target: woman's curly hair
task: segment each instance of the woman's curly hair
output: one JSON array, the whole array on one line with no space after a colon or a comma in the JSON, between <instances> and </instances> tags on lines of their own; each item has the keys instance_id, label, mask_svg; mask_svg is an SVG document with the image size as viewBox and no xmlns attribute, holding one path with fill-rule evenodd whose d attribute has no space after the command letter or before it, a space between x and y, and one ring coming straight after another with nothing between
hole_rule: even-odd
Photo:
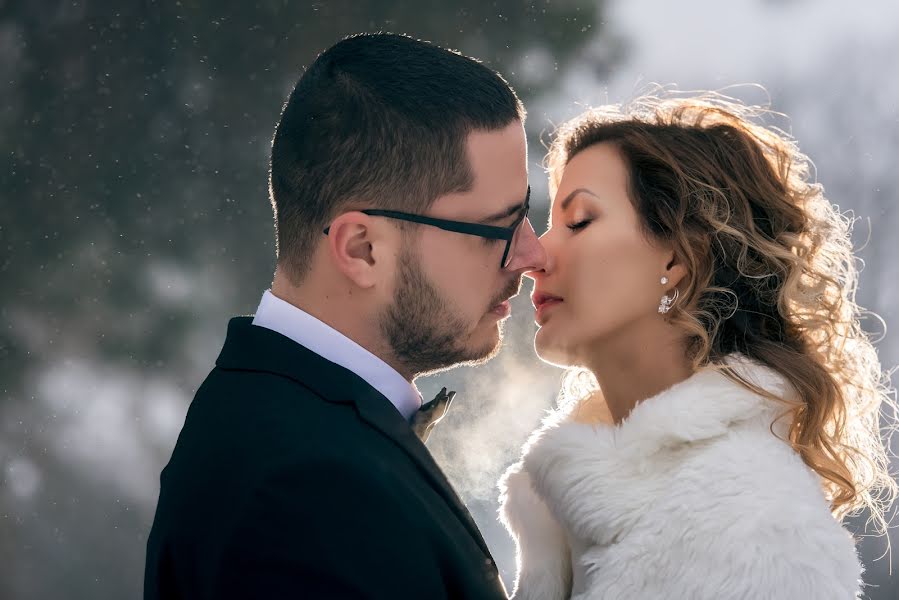
<instances>
[{"instance_id":1,"label":"woman's curly hair","mask_svg":"<svg viewBox=\"0 0 899 600\"><path fill-rule=\"evenodd\" d=\"M769 112L711 92L683 95L664 92L640 97L628 104L597 107L562 125L554 135L546 163L553 195L569 160L584 148L603 142L616 146L629 170L630 195L648 239L667 241L687 267L688 275L679 285L680 300L666 317L686 332L687 350L695 368L714 367L756 391L764 393L728 369L724 358L738 351L782 374L795 388L799 400L788 404L789 441L808 466L818 473L837 519L867 507L881 532L887 528L884 513L897 494L897 484L891 476L879 419L881 408L897 407L872 342L860 326L861 310L855 301L858 271L850 239L852 222L825 198L822 186L811 180L810 161L788 135L761 122Z\"/></svg>"}]
</instances>

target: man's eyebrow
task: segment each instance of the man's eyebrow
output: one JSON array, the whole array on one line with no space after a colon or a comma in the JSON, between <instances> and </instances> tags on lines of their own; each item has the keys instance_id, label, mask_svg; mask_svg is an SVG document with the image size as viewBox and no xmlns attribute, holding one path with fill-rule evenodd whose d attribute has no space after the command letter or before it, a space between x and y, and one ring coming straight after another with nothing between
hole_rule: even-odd
<instances>
[{"instance_id":1,"label":"man's eyebrow","mask_svg":"<svg viewBox=\"0 0 899 600\"><path fill-rule=\"evenodd\" d=\"M582 193L587 193L597 198L599 197L594 193L588 189L584 188L577 188L568 194L561 202L561 210L565 211L577 194Z\"/></svg>"},{"instance_id":2,"label":"man's eyebrow","mask_svg":"<svg viewBox=\"0 0 899 600\"><path fill-rule=\"evenodd\" d=\"M529 185L524 201L495 214L484 218L478 221L479 223L488 224L507 219L520 213L529 201L531 189Z\"/></svg>"}]
</instances>

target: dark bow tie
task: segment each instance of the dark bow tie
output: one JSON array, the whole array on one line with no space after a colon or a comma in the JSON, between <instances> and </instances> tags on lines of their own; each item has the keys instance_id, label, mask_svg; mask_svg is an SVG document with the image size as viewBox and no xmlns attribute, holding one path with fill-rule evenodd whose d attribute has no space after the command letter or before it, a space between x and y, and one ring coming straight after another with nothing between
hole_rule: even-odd
<instances>
[{"instance_id":1,"label":"dark bow tie","mask_svg":"<svg viewBox=\"0 0 899 600\"><path fill-rule=\"evenodd\" d=\"M446 414L452 401L456 394L456 391L448 391L444 386L433 400L422 405L412 418L411 426L423 443L426 442L433 428Z\"/></svg>"}]
</instances>

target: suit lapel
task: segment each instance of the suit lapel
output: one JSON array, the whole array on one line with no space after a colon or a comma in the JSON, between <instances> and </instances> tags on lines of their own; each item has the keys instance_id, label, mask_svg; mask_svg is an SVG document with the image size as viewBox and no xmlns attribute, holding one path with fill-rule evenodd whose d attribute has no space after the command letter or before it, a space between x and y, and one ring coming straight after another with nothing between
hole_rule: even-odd
<instances>
[{"instance_id":1,"label":"suit lapel","mask_svg":"<svg viewBox=\"0 0 899 600\"><path fill-rule=\"evenodd\" d=\"M283 335L268 329L252 325L252 317L235 317L229 322L227 338L216 364L221 368L247 370L272 373L289 378L311 390L327 402L354 405L360 418L401 448L417 466L426 479L445 501L476 541L487 557L492 558L488 548L470 514L427 449L390 401L353 372L325 359Z\"/></svg>"},{"instance_id":2,"label":"suit lapel","mask_svg":"<svg viewBox=\"0 0 899 600\"><path fill-rule=\"evenodd\" d=\"M389 406L389 411L384 410L384 402L361 401L356 403L358 414L364 421L390 439L406 452L409 457L414 461L434 488L438 491L487 556L492 558L488 548L469 512L454 490L442 471L424 445L408 424L402 418L396 410Z\"/></svg>"}]
</instances>

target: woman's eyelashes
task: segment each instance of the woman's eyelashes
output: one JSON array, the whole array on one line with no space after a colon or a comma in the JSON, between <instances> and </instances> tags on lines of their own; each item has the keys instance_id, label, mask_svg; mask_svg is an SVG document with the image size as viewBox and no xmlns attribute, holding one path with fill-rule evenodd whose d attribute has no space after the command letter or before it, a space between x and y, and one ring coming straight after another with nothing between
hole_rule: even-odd
<instances>
[{"instance_id":1,"label":"woman's eyelashes","mask_svg":"<svg viewBox=\"0 0 899 600\"><path fill-rule=\"evenodd\" d=\"M571 224L567 225L567 228L575 232L583 229L592 222L593 218L585 218L575 222Z\"/></svg>"}]
</instances>

